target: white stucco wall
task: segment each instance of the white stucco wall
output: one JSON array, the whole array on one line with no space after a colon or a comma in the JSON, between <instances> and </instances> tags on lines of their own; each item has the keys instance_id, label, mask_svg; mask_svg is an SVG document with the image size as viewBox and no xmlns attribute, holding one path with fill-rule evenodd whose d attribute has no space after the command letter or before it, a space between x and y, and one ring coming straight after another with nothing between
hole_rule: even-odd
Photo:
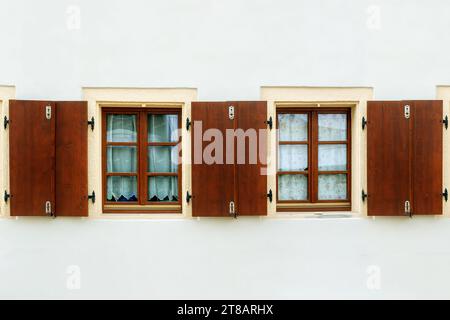
<instances>
[{"instance_id":1,"label":"white stucco wall","mask_svg":"<svg viewBox=\"0 0 450 320\"><path fill-rule=\"evenodd\" d=\"M0 83L15 84L17 99L82 99L82 87L198 87L197 100L215 100L260 99L260 85L374 86L374 99L434 99L436 84L450 84L450 67L448 39L450 3L444 0L415 1L296 1L180 0L174 1L0 0ZM349 298L450 298L450 219L446 217L378 218L353 217L349 218L302 218L176 219L0 219L0 298ZM79 272L81 281L78 289L75 277ZM5 134L1 128L1 141L5 141Z\"/></svg>"}]
</instances>

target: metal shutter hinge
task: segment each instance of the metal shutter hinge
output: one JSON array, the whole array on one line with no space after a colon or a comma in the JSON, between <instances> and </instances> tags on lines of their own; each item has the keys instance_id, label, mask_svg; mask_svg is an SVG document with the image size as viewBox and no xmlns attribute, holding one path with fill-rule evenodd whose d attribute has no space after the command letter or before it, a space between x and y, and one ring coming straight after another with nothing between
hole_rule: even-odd
<instances>
[{"instance_id":1,"label":"metal shutter hinge","mask_svg":"<svg viewBox=\"0 0 450 320\"><path fill-rule=\"evenodd\" d=\"M362 118L362 130L364 130L368 123L364 116Z\"/></svg>"},{"instance_id":2,"label":"metal shutter hinge","mask_svg":"<svg viewBox=\"0 0 450 320\"><path fill-rule=\"evenodd\" d=\"M46 106L45 111L45 115L47 120L50 120L52 117L52 107L50 106Z\"/></svg>"},{"instance_id":3,"label":"metal shutter hinge","mask_svg":"<svg viewBox=\"0 0 450 320\"><path fill-rule=\"evenodd\" d=\"M444 125L445 129L448 129L448 116L444 116L446 117L442 120L442 122Z\"/></svg>"},{"instance_id":4,"label":"metal shutter hinge","mask_svg":"<svg viewBox=\"0 0 450 320\"><path fill-rule=\"evenodd\" d=\"M11 198L12 196L10 194L9 195L5 189L4 194L4 202L7 203L10 197Z\"/></svg>"},{"instance_id":5,"label":"metal shutter hinge","mask_svg":"<svg viewBox=\"0 0 450 320\"><path fill-rule=\"evenodd\" d=\"M95 203L96 199L96 196L95 191L92 191L92 194L87 196L89 202L89 200L92 200L92 203Z\"/></svg>"},{"instance_id":6,"label":"metal shutter hinge","mask_svg":"<svg viewBox=\"0 0 450 320\"><path fill-rule=\"evenodd\" d=\"M92 127L91 128L91 131L94 131L95 125L95 120L93 116L90 121L87 121L88 126Z\"/></svg>"},{"instance_id":7,"label":"metal shutter hinge","mask_svg":"<svg viewBox=\"0 0 450 320\"><path fill-rule=\"evenodd\" d=\"M264 123L268 125L270 130L272 130L273 126L273 121L272 117L268 117L270 118L264 122Z\"/></svg>"},{"instance_id":8,"label":"metal shutter hinge","mask_svg":"<svg viewBox=\"0 0 450 320\"><path fill-rule=\"evenodd\" d=\"M235 118L235 110L234 106L229 106L228 109L229 119L232 120Z\"/></svg>"},{"instance_id":9,"label":"metal shutter hinge","mask_svg":"<svg viewBox=\"0 0 450 320\"><path fill-rule=\"evenodd\" d=\"M365 202L365 200L368 196L367 192L366 194L364 190L364 188L361 193L362 201Z\"/></svg>"},{"instance_id":10,"label":"metal shutter hinge","mask_svg":"<svg viewBox=\"0 0 450 320\"><path fill-rule=\"evenodd\" d=\"M267 195L267 196L269 200L269 202L272 202L273 198L273 194L271 189L270 189Z\"/></svg>"},{"instance_id":11,"label":"metal shutter hinge","mask_svg":"<svg viewBox=\"0 0 450 320\"><path fill-rule=\"evenodd\" d=\"M410 216L410 217L412 216L410 204L410 201L406 200L404 205L405 207L405 214Z\"/></svg>"},{"instance_id":12,"label":"metal shutter hinge","mask_svg":"<svg viewBox=\"0 0 450 320\"><path fill-rule=\"evenodd\" d=\"M188 192L190 191L187 191L186 196L186 202L189 203L191 198L194 197Z\"/></svg>"},{"instance_id":13,"label":"metal shutter hinge","mask_svg":"<svg viewBox=\"0 0 450 320\"><path fill-rule=\"evenodd\" d=\"M445 188L443 194L442 192L442 196L443 196L446 203L448 200L448 192L447 188Z\"/></svg>"},{"instance_id":14,"label":"metal shutter hinge","mask_svg":"<svg viewBox=\"0 0 450 320\"><path fill-rule=\"evenodd\" d=\"M189 118L190 117L186 118L186 130L189 131L191 124L191 122Z\"/></svg>"},{"instance_id":15,"label":"metal shutter hinge","mask_svg":"<svg viewBox=\"0 0 450 320\"><path fill-rule=\"evenodd\" d=\"M51 201L46 201L45 204L45 213L50 216L53 216L52 210L52 206Z\"/></svg>"},{"instance_id":16,"label":"metal shutter hinge","mask_svg":"<svg viewBox=\"0 0 450 320\"><path fill-rule=\"evenodd\" d=\"M235 209L235 205L234 201L230 201L229 206L229 213L232 217L234 215L235 218L237 218L237 214Z\"/></svg>"},{"instance_id":17,"label":"metal shutter hinge","mask_svg":"<svg viewBox=\"0 0 450 320\"><path fill-rule=\"evenodd\" d=\"M8 125L10 122L10 120L6 117L8 116L4 116L4 129L6 130Z\"/></svg>"}]
</instances>

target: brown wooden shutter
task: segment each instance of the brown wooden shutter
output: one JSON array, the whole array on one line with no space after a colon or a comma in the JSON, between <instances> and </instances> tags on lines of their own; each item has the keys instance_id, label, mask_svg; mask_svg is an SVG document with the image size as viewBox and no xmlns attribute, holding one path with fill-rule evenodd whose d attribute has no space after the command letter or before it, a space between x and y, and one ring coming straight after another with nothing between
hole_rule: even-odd
<instances>
[{"instance_id":1,"label":"brown wooden shutter","mask_svg":"<svg viewBox=\"0 0 450 320\"><path fill-rule=\"evenodd\" d=\"M56 203L56 216L88 216L88 204L87 197L88 193L87 148L87 136L88 132L87 119L87 102L77 101L70 102L57 102L56 105Z\"/></svg>"},{"instance_id":2,"label":"brown wooden shutter","mask_svg":"<svg viewBox=\"0 0 450 320\"><path fill-rule=\"evenodd\" d=\"M388 216L405 215L405 201L411 201L411 186L410 179L411 175L410 156L411 149L410 147L411 133L410 129L411 119L406 119L404 113L404 103L399 101L369 101L367 108L368 123L367 132L367 164L368 204L368 216Z\"/></svg>"},{"instance_id":3,"label":"brown wooden shutter","mask_svg":"<svg viewBox=\"0 0 450 320\"><path fill-rule=\"evenodd\" d=\"M225 141L222 144L223 163L218 163L208 164L203 157L203 153L205 149L213 141L203 141L202 137L208 129L214 129L221 133L224 140L226 129L234 129L234 121L229 119L228 112L228 105L224 102L192 102L192 125L191 129L192 139L192 216L229 216L229 205L230 201L234 201L234 164L226 164L226 155L227 153Z\"/></svg>"},{"instance_id":4,"label":"brown wooden shutter","mask_svg":"<svg viewBox=\"0 0 450 320\"><path fill-rule=\"evenodd\" d=\"M230 103L236 106L236 114L237 128L242 130L250 135L254 133L256 137L256 146L249 144L250 138L246 138L245 153L245 164L236 163L236 173L237 181L236 185L237 193L237 211L239 215L267 215L267 176L266 172L267 166L267 131L268 127L265 122L267 119L267 102L263 101L255 102L236 102ZM256 154L256 163L250 163L251 158L249 154L252 149Z\"/></svg>"},{"instance_id":5,"label":"brown wooden shutter","mask_svg":"<svg viewBox=\"0 0 450 320\"><path fill-rule=\"evenodd\" d=\"M442 214L443 198L442 199L443 185L443 152L442 148L443 136L443 101L412 101L404 103L411 105L412 108L411 115L413 122L413 128L412 175L412 206L411 210L414 215L438 215Z\"/></svg>"},{"instance_id":6,"label":"brown wooden shutter","mask_svg":"<svg viewBox=\"0 0 450 320\"><path fill-rule=\"evenodd\" d=\"M11 216L46 216L46 202L50 202L54 213L55 197L55 107L54 102L10 100L9 109L10 122L9 126L10 178L10 212ZM47 120L46 113L47 106L51 111L51 117Z\"/></svg>"},{"instance_id":7,"label":"brown wooden shutter","mask_svg":"<svg viewBox=\"0 0 450 320\"><path fill-rule=\"evenodd\" d=\"M368 103L367 162L368 192L368 215L403 215L408 214L405 209L405 201L409 201L411 215L437 215L442 214L443 171L442 164L442 154L443 127L442 122L443 112L442 101L392 101L388 102L372 101ZM405 115L405 106L410 107L409 119Z\"/></svg>"}]
</instances>

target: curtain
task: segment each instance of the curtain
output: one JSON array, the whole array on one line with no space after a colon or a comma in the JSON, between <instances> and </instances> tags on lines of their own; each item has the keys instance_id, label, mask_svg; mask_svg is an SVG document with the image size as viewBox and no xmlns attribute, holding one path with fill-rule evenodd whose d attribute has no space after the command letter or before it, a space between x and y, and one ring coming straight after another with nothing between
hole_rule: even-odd
<instances>
[{"instance_id":1,"label":"curtain","mask_svg":"<svg viewBox=\"0 0 450 320\"><path fill-rule=\"evenodd\" d=\"M107 142L136 142L137 134L136 115L118 114L109 114L107 117Z\"/></svg>"},{"instance_id":2,"label":"curtain","mask_svg":"<svg viewBox=\"0 0 450 320\"><path fill-rule=\"evenodd\" d=\"M167 115L153 114L149 114L148 119L148 138L149 142L178 142L178 115Z\"/></svg>"},{"instance_id":3,"label":"curtain","mask_svg":"<svg viewBox=\"0 0 450 320\"><path fill-rule=\"evenodd\" d=\"M149 197L149 201L178 201L178 177L174 176L153 176L149 178L148 183Z\"/></svg>"},{"instance_id":4,"label":"curtain","mask_svg":"<svg viewBox=\"0 0 450 320\"><path fill-rule=\"evenodd\" d=\"M129 177L127 176L108 176L107 179L107 201L137 201L137 178L134 176Z\"/></svg>"}]
</instances>

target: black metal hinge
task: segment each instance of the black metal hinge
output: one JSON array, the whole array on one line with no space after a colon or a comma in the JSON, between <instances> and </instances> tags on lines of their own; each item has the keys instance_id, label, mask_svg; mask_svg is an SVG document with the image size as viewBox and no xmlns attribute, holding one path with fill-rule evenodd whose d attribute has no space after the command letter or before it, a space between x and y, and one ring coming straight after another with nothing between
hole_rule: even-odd
<instances>
[{"instance_id":1,"label":"black metal hinge","mask_svg":"<svg viewBox=\"0 0 450 320\"><path fill-rule=\"evenodd\" d=\"M89 202L90 199L92 202L93 203L95 203L96 199L96 196L95 191L92 191L92 194L87 197Z\"/></svg>"},{"instance_id":2,"label":"black metal hinge","mask_svg":"<svg viewBox=\"0 0 450 320\"><path fill-rule=\"evenodd\" d=\"M189 131L191 124L192 124L189 118L190 117L186 118L186 130Z\"/></svg>"},{"instance_id":3,"label":"black metal hinge","mask_svg":"<svg viewBox=\"0 0 450 320\"><path fill-rule=\"evenodd\" d=\"M10 121L9 120L5 115L4 118L4 129L6 130L8 125Z\"/></svg>"},{"instance_id":4,"label":"black metal hinge","mask_svg":"<svg viewBox=\"0 0 450 320\"><path fill-rule=\"evenodd\" d=\"M443 194L442 192L442 196L443 196L446 203L448 200L448 192L447 188L445 188Z\"/></svg>"},{"instance_id":5,"label":"black metal hinge","mask_svg":"<svg viewBox=\"0 0 450 320\"><path fill-rule=\"evenodd\" d=\"M364 130L368 123L364 116L362 118L362 130Z\"/></svg>"},{"instance_id":6,"label":"black metal hinge","mask_svg":"<svg viewBox=\"0 0 450 320\"><path fill-rule=\"evenodd\" d=\"M442 122L444 125L445 129L448 129L448 116L444 116L446 117L442 120Z\"/></svg>"},{"instance_id":7,"label":"black metal hinge","mask_svg":"<svg viewBox=\"0 0 450 320\"><path fill-rule=\"evenodd\" d=\"M187 191L186 196L186 202L189 203L191 198L194 197L188 192L190 191Z\"/></svg>"},{"instance_id":8,"label":"black metal hinge","mask_svg":"<svg viewBox=\"0 0 450 320\"><path fill-rule=\"evenodd\" d=\"M272 202L273 198L273 194L271 189L270 189L267 195L267 197L269 200L269 202Z\"/></svg>"},{"instance_id":9,"label":"black metal hinge","mask_svg":"<svg viewBox=\"0 0 450 320\"><path fill-rule=\"evenodd\" d=\"M363 203L364 201L365 203L365 200L368 196L367 192L366 194L363 188L361 195Z\"/></svg>"},{"instance_id":10,"label":"black metal hinge","mask_svg":"<svg viewBox=\"0 0 450 320\"><path fill-rule=\"evenodd\" d=\"M10 197L11 199L11 195L7 193L6 189L4 192L4 202L7 203L9 199Z\"/></svg>"},{"instance_id":11,"label":"black metal hinge","mask_svg":"<svg viewBox=\"0 0 450 320\"><path fill-rule=\"evenodd\" d=\"M95 120L93 116L90 121L87 121L88 126L90 126L92 131L94 131L95 124Z\"/></svg>"},{"instance_id":12,"label":"black metal hinge","mask_svg":"<svg viewBox=\"0 0 450 320\"><path fill-rule=\"evenodd\" d=\"M273 121L272 117L268 117L270 118L264 122L264 123L268 125L270 130L272 130L273 126Z\"/></svg>"}]
</instances>

